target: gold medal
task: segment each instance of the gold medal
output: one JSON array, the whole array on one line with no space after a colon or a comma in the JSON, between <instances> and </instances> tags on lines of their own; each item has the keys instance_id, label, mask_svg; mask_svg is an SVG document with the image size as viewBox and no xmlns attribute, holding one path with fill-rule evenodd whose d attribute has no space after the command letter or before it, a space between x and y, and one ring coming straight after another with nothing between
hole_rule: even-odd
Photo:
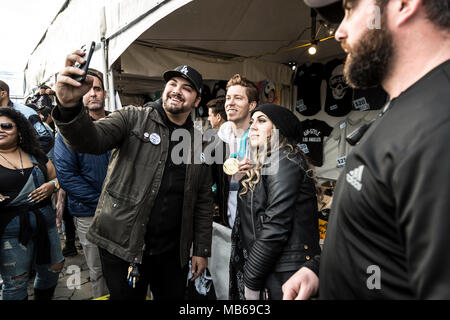
<instances>
[{"instance_id":1,"label":"gold medal","mask_svg":"<svg viewBox=\"0 0 450 320\"><path fill-rule=\"evenodd\" d=\"M232 175L236 174L239 170L239 161L235 158L229 158L224 162L223 167L224 172L228 175Z\"/></svg>"}]
</instances>

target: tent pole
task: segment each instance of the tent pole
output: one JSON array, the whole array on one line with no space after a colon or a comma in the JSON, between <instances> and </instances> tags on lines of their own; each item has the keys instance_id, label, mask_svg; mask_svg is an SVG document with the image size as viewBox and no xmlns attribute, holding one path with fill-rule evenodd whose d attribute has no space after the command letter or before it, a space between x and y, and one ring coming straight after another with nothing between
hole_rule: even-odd
<instances>
[{"instance_id":1,"label":"tent pole","mask_svg":"<svg viewBox=\"0 0 450 320\"><path fill-rule=\"evenodd\" d=\"M117 110L116 100L115 97L114 78L114 73L112 68L111 67L108 71L109 88L110 104L112 108L112 112L113 111Z\"/></svg>"},{"instance_id":2,"label":"tent pole","mask_svg":"<svg viewBox=\"0 0 450 320\"><path fill-rule=\"evenodd\" d=\"M111 98L109 94L109 79L107 65L106 53L107 51L106 40L103 36L101 40L102 46L102 56L103 60L102 67L103 78L104 90L108 93L105 98L105 106L108 111L112 111L111 106L112 108L111 102Z\"/></svg>"},{"instance_id":3,"label":"tent pole","mask_svg":"<svg viewBox=\"0 0 450 320\"><path fill-rule=\"evenodd\" d=\"M113 111L117 110L117 107L115 101L115 93L112 67L108 69L108 46L109 40L105 38L102 38L103 49L104 49L103 53L104 61L103 65L105 81L104 80L105 86L105 90L108 92L106 104L109 111Z\"/></svg>"}]
</instances>

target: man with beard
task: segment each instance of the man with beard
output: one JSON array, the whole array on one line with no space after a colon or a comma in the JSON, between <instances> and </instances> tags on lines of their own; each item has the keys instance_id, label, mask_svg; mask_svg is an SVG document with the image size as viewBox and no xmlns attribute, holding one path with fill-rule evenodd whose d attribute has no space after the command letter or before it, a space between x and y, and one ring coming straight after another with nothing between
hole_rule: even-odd
<instances>
[{"instance_id":1,"label":"man with beard","mask_svg":"<svg viewBox=\"0 0 450 320\"><path fill-rule=\"evenodd\" d=\"M450 299L450 256L446 254L450 236L447 227L450 223L448 191L450 187L449 171L450 153L448 146L450 135L450 2L446 0L348 0L344 2L345 16L335 35L348 55L344 71L347 82L355 88L366 88L381 84L391 98L379 118L369 127L360 140L353 138L357 144L347 159L346 169L341 175L336 187L321 261L319 295L322 299ZM285 298L296 298L302 289L301 275L296 274L284 286ZM308 0L307 3L322 7L319 0ZM379 28L372 28L374 19L379 19Z\"/></svg>"},{"instance_id":2,"label":"man with beard","mask_svg":"<svg viewBox=\"0 0 450 320\"><path fill-rule=\"evenodd\" d=\"M66 57L66 67L59 75L56 90L59 104L53 113L55 121L68 145L76 152L100 154L113 149L108 169L94 218L87 234L87 239L99 247L103 272L112 300L123 299L145 299L149 284L155 300L178 300L183 299L187 279L191 245L193 254L191 271L194 275L191 280L195 280L206 268L211 249L212 225L212 200L210 168L200 163L202 143L194 140L194 126L189 113L199 105L203 78L195 69L185 65L163 73L166 83L161 99L142 108L126 107L94 122L82 111L81 98L92 86L92 77L88 76L82 84L71 78L83 74L83 70L72 67L76 62L85 63L83 52L77 51ZM176 151L178 136L187 139L180 142L183 146L182 153Z\"/></svg>"},{"instance_id":3,"label":"man with beard","mask_svg":"<svg viewBox=\"0 0 450 320\"><path fill-rule=\"evenodd\" d=\"M57 133L55 141L54 157L57 177L62 188L59 192L63 193L59 199L63 199L64 192L66 196L64 204L63 218L66 228L65 246L63 250L63 256L77 255L75 244L75 231L71 232L70 228L76 229L84 254L89 271L89 275L92 286L93 297L98 298L107 294L108 290L102 273L102 269L98 247L86 239L86 234L94 216L109 162L110 151L100 154L89 154L74 152L65 144L61 135ZM88 74L94 77L91 89L83 97L83 104L93 122L103 118L111 112L105 111L105 104L106 92L103 85L103 74L95 69L89 69Z\"/></svg>"}]
</instances>

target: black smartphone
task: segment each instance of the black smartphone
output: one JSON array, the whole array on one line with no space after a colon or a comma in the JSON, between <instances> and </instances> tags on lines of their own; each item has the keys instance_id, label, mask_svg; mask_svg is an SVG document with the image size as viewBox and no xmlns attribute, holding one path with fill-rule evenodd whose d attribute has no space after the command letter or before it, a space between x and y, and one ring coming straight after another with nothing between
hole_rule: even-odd
<instances>
[{"instance_id":1,"label":"black smartphone","mask_svg":"<svg viewBox=\"0 0 450 320\"><path fill-rule=\"evenodd\" d=\"M85 74L81 76L74 76L73 79L81 83L85 80L89 66L91 58L93 54L95 49L95 45L96 45L94 41L92 41L90 45L88 54L83 57L87 61L83 64L75 63L74 67L80 68L81 69L85 71ZM86 44L85 46L84 44L81 48L82 51L86 52L87 50Z\"/></svg>"}]
</instances>

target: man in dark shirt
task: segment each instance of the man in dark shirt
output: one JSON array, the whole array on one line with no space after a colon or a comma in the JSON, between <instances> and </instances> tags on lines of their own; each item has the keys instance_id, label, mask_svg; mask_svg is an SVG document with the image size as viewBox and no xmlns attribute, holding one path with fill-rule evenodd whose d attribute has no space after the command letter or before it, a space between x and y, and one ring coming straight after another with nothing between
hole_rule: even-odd
<instances>
[{"instance_id":1,"label":"man in dark shirt","mask_svg":"<svg viewBox=\"0 0 450 320\"><path fill-rule=\"evenodd\" d=\"M77 61L84 64L81 50L66 57L66 68L59 74L56 90L59 103L53 114L56 123L68 146L79 152L98 154L114 148L94 218L86 235L87 240L99 246L103 272L112 300L131 299L145 299L148 284L155 300L183 300L189 269L189 259L192 255L191 264L192 281L199 277L206 267L211 250L212 219L211 169L201 162L202 141L194 138L196 134L190 114L199 105L203 78L199 72L187 65L180 66L163 74L166 83L161 99L150 103L145 108L125 107L94 123L82 112L79 100L90 86L91 75L81 84L70 77L84 72L71 67Z\"/></svg>"},{"instance_id":2,"label":"man in dark shirt","mask_svg":"<svg viewBox=\"0 0 450 320\"><path fill-rule=\"evenodd\" d=\"M450 137L450 25L448 1L413 0L407 1L344 0L345 17L336 33L336 38L348 54L344 73L349 85L364 89L381 83L391 99L379 118L370 127L348 157L346 167L337 184L321 260L319 296L324 299L450 299L450 257L447 253L450 236L447 227L450 223L448 191L450 187L449 171L450 155L448 144ZM303 286L297 274L284 285L286 298L295 298Z\"/></svg>"}]
</instances>

